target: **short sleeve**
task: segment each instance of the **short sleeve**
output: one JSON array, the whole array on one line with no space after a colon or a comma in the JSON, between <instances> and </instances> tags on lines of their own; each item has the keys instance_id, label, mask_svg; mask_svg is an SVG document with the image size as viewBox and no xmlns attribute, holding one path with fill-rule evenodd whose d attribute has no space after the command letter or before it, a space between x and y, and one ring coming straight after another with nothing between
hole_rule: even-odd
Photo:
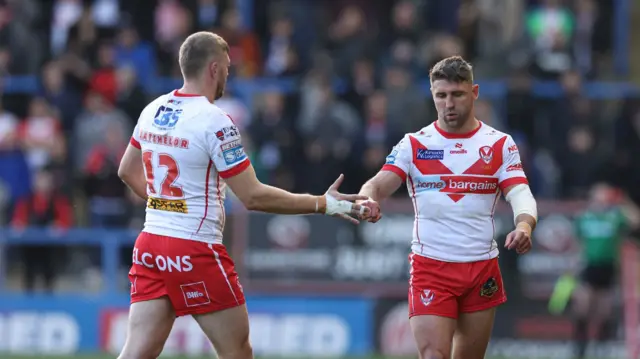
<instances>
[{"instance_id":1,"label":"short sleeve","mask_svg":"<svg viewBox=\"0 0 640 359\"><path fill-rule=\"evenodd\" d=\"M141 147L139 135L139 128L137 124L136 125L133 131L132 135L130 139L130 144L134 147L138 149L141 149Z\"/></svg>"},{"instance_id":2,"label":"short sleeve","mask_svg":"<svg viewBox=\"0 0 640 359\"><path fill-rule=\"evenodd\" d=\"M207 141L210 145L209 154L221 178L227 178L232 177L240 173L250 166L250 161L244 150L241 139L240 133L229 117L225 115L221 115L214 122L216 125L210 127L206 134Z\"/></svg>"},{"instance_id":3,"label":"short sleeve","mask_svg":"<svg viewBox=\"0 0 640 359\"><path fill-rule=\"evenodd\" d=\"M503 191L510 186L520 184L529 184L521 162L518 148L511 136L508 135L503 148L503 163L498 172L499 185L501 190Z\"/></svg>"},{"instance_id":4,"label":"short sleeve","mask_svg":"<svg viewBox=\"0 0 640 359\"><path fill-rule=\"evenodd\" d=\"M408 135L404 135L406 136L395 146L387 157L384 165L381 170L384 171L390 171L395 173L402 178L403 182L408 175L412 160L412 152L411 143Z\"/></svg>"}]
</instances>

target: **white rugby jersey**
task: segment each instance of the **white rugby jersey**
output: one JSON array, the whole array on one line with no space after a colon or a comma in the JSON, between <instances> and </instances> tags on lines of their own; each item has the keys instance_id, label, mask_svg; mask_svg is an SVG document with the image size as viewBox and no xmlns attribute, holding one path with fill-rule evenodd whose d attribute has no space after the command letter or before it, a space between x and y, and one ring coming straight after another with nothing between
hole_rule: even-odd
<instances>
[{"instance_id":1,"label":"white rugby jersey","mask_svg":"<svg viewBox=\"0 0 640 359\"><path fill-rule=\"evenodd\" d=\"M495 241L494 214L495 207L502 190L514 184L528 184L521 162L517 147L511 136L482 123L474 132L463 135L446 133L434 123L415 133L408 134L394 147L382 169L396 173L405 181L414 205L415 214L412 247L414 253L439 260L453 262L470 262L490 259L498 256L499 251Z\"/></svg>"},{"instance_id":2,"label":"white rugby jersey","mask_svg":"<svg viewBox=\"0 0 640 359\"><path fill-rule=\"evenodd\" d=\"M224 203L226 186L224 180L241 172L249 166L250 162L243 149L239 132L229 116L202 96L182 94L176 90L153 101L142 111L130 142L134 146L141 149L147 183L147 205L144 232L211 243L221 243L225 219Z\"/></svg>"}]
</instances>

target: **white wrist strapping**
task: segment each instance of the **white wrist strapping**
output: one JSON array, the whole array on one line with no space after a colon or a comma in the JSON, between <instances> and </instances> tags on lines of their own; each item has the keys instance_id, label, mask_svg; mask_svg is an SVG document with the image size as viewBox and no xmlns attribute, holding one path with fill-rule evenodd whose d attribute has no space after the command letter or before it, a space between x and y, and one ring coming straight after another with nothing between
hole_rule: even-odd
<instances>
[{"instance_id":1,"label":"white wrist strapping","mask_svg":"<svg viewBox=\"0 0 640 359\"><path fill-rule=\"evenodd\" d=\"M343 200L339 200L332 196L325 193L326 201L326 207L325 214L329 215L340 214L351 214L352 203L348 201ZM363 210L361 207L361 211Z\"/></svg>"},{"instance_id":2,"label":"white wrist strapping","mask_svg":"<svg viewBox=\"0 0 640 359\"><path fill-rule=\"evenodd\" d=\"M533 216L537 220L537 205L529 186L525 184L519 184L513 188L509 191L505 198L507 202L509 202L512 208L514 215L514 222L518 215L523 214L527 214Z\"/></svg>"}]
</instances>

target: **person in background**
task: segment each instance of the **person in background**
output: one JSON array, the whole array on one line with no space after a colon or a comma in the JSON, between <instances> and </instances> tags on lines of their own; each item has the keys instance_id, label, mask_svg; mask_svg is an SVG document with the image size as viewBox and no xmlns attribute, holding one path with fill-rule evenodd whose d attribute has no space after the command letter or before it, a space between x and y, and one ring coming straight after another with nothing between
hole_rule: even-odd
<instances>
[{"instance_id":1,"label":"person in background","mask_svg":"<svg viewBox=\"0 0 640 359\"><path fill-rule=\"evenodd\" d=\"M32 194L21 199L16 205L11 223L13 229L20 231L28 227L50 229L57 231L69 228L73 222L72 208L67 198L56 188L53 176L48 167L43 167L35 172ZM53 290L55 275L55 256L50 245L29 245L24 247L23 254L23 260L25 264L25 286L28 291L32 291L35 287L37 276L41 275L44 281L45 290L49 292Z\"/></svg>"},{"instance_id":2,"label":"person in background","mask_svg":"<svg viewBox=\"0 0 640 359\"><path fill-rule=\"evenodd\" d=\"M573 303L576 319L574 332L577 358L584 358L589 338L589 329L591 323L598 328L596 336L598 340L607 340L613 333L614 326L612 313L613 305L613 292L621 243L625 238L627 231L640 225L640 210L630 201L609 185L602 183L597 183L592 188L589 195L589 207L580 215L576 219L575 225L576 235L582 246L582 252L584 268L582 272L580 284L574 293Z\"/></svg>"}]
</instances>

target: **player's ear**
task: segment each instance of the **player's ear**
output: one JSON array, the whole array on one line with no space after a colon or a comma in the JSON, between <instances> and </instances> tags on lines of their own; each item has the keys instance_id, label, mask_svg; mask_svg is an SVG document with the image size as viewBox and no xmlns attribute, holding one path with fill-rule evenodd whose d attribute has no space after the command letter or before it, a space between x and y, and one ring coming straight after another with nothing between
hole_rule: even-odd
<instances>
[{"instance_id":1,"label":"player's ear","mask_svg":"<svg viewBox=\"0 0 640 359\"><path fill-rule=\"evenodd\" d=\"M478 84L474 84L472 87L472 91L474 95L474 99L477 99L479 95L479 86Z\"/></svg>"},{"instance_id":2,"label":"player's ear","mask_svg":"<svg viewBox=\"0 0 640 359\"><path fill-rule=\"evenodd\" d=\"M209 64L209 68L210 76L214 79L217 74L218 68L218 66L217 62L213 61Z\"/></svg>"}]
</instances>

